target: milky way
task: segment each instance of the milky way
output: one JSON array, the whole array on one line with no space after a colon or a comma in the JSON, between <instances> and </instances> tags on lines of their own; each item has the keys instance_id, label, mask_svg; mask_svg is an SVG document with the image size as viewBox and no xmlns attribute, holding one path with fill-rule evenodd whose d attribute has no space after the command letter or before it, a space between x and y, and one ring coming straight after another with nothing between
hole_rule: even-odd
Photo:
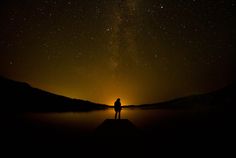
<instances>
[{"instance_id":1,"label":"milky way","mask_svg":"<svg viewBox=\"0 0 236 158\"><path fill-rule=\"evenodd\" d=\"M125 64L126 63L125 62L131 63L137 62L138 58L136 57L137 53L137 50L135 40L135 33L131 31L136 29L137 19L137 1L133 1L129 0L127 1L120 1L122 2L116 4L112 10L111 8L111 26L107 28L107 30L105 31L111 32L111 37L110 42L108 46L108 49L112 54L110 59L111 63L111 68L115 69L117 74L118 73L119 67L121 64ZM124 63L122 63L121 59L126 59Z\"/></svg>"}]
</instances>

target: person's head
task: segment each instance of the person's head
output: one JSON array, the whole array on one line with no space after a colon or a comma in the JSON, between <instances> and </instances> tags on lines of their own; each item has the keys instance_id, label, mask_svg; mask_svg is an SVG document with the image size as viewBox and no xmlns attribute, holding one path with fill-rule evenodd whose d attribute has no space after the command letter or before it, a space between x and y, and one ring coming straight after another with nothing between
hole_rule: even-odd
<instances>
[{"instance_id":1,"label":"person's head","mask_svg":"<svg viewBox=\"0 0 236 158\"><path fill-rule=\"evenodd\" d=\"M120 101L120 98L117 98L117 101Z\"/></svg>"}]
</instances>

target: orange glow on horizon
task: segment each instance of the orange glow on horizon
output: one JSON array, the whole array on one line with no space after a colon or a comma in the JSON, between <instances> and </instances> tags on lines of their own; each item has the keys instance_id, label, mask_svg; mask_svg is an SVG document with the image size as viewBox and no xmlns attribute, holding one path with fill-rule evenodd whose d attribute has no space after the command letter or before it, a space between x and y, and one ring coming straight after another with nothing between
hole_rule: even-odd
<instances>
[{"instance_id":1,"label":"orange glow on horizon","mask_svg":"<svg viewBox=\"0 0 236 158\"><path fill-rule=\"evenodd\" d=\"M114 106L114 102L115 102L117 98L113 99L111 99L106 102L105 104L110 106ZM127 105L126 100L122 100L122 98L120 98L121 100L121 104L122 106Z\"/></svg>"}]
</instances>

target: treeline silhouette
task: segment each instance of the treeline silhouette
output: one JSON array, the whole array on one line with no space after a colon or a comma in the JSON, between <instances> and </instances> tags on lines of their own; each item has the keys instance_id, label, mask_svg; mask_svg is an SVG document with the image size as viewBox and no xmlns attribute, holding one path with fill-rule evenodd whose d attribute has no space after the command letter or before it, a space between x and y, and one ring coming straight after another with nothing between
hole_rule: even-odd
<instances>
[{"instance_id":1,"label":"treeline silhouette","mask_svg":"<svg viewBox=\"0 0 236 158\"><path fill-rule=\"evenodd\" d=\"M38 112L55 112L76 111L87 111L105 109L109 106L106 105L93 103L89 101L86 101L78 99L73 99L66 97L47 92L36 88L31 87L29 84L15 81L5 78L0 76L0 88L1 86L0 92L1 96L0 97L1 98L0 102L1 107L1 111L24 112L28 111L33 112L37 111Z\"/></svg>"}]
</instances>

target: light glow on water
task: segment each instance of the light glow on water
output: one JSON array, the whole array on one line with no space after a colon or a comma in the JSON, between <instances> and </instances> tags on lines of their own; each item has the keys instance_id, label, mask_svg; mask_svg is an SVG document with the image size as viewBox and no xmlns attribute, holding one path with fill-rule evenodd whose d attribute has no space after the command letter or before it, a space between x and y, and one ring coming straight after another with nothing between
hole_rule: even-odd
<instances>
[{"instance_id":1,"label":"light glow on water","mask_svg":"<svg viewBox=\"0 0 236 158\"><path fill-rule=\"evenodd\" d=\"M104 120L109 119L114 119L115 115L114 109L112 108L108 108L110 109L105 110L86 112L66 112L58 113L60 112L50 113L26 113L24 117L25 117L35 123L46 125L53 126L72 128L80 129L82 131L92 131L101 124ZM152 110L132 109L123 108L121 112L121 119L128 119L136 126L140 128L151 126L166 118L171 116L176 115L176 110L175 112L168 110Z\"/></svg>"}]
</instances>

